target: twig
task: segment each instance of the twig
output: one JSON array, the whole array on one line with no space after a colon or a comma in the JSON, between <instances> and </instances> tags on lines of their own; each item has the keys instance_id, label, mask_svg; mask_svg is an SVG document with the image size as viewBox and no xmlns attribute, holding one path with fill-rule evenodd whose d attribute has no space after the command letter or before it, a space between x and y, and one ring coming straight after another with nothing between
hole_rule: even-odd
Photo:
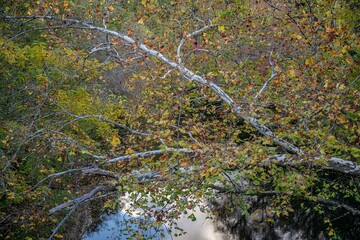
<instances>
[{"instance_id":1,"label":"twig","mask_svg":"<svg viewBox=\"0 0 360 240\"><path fill-rule=\"evenodd\" d=\"M209 28L214 26L216 25L213 25L210 21L210 25L207 25L204 27L191 33L186 35L180 42L178 46L177 51L178 64L180 64L182 63L181 54L181 49L186 40L187 39L196 35L202 32L203 32Z\"/></svg>"},{"instance_id":2,"label":"twig","mask_svg":"<svg viewBox=\"0 0 360 240\"><path fill-rule=\"evenodd\" d=\"M86 115L80 116L69 112L63 108L59 106L62 110L65 113L69 115L74 117L75 119L72 120L62 126L57 130L59 131L63 129L66 126L72 123L83 119L87 119L91 118L98 119L102 121L110 123L116 126L117 127L121 128L130 132L130 133L146 137L147 136L149 136L149 134L140 132L132 129L124 125L112 120L100 115Z\"/></svg>"},{"instance_id":3,"label":"twig","mask_svg":"<svg viewBox=\"0 0 360 240\"><path fill-rule=\"evenodd\" d=\"M168 71L161 77L160 78L160 79L164 79L168 76L167 75L176 70L177 69L172 69Z\"/></svg>"},{"instance_id":4,"label":"twig","mask_svg":"<svg viewBox=\"0 0 360 240\"><path fill-rule=\"evenodd\" d=\"M272 68L272 72L270 77L269 78L264 84L261 89L256 95L254 98L256 100L265 90L267 86L270 82L271 80L277 76L276 68L276 64L274 64L271 58L273 51L271 51L269 57L269 62Z\"/></svg>"}]
</instances>

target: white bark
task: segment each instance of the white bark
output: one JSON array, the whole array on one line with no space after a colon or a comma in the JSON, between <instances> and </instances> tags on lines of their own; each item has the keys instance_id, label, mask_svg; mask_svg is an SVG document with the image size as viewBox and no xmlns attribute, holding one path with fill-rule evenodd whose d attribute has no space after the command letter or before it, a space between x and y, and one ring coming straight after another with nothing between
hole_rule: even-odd
<instances>
[{"instance_id":1,"label":"white bark","mask_svg":"<svg viewBox=\"0 0 360 240\"><path fill-rule=\"evenodd\" d=\"M176 152L183 153L193 153L194 151L189 149L183 148L179 149L175 149L157 150L149 151L145 152L141 152L127 155L122 156L106 160L101 163L101 165L111 163L113 163L129 159L136 157L146 157L156 155L161 155L165 153L172 153Z\"/></svg>"},{"instance_id":2,"label":"white bark","mask_svg":"<svg viewBox=\"0 0 360 240\"><path fill-rule=\"evenodd\" d=\"M298 159L294 160L292 157L288 157L284 154L280 154L278 155L274 155L265 160L260 163L260 165L276 164L281 165L290 165L295 167L298 166L305 166L318 167L322 169L340 172L341 173L355 176L360 177L360 167L357 163L339 158L333 157L328 158L324 160L325 164L317 164L316 161L320 161L318 157L313 158L313 160Z\"/></svg>"},{"instance_id":3,"label":"white bark","mask_svg":"<svg viewBox=\"0 0 360 240\"><path fill-rule=\"evenodd\" d=\"M256 95L254 98L255 99L257 99L265 90L267 86L270 82L271 80L277 76L276 66L272 60L271 61L273 51L271 51L269 57L269 63L272 69L272 72L270 77L269 78L264 84L261 89Z\"/></svg>"}]
</instances>

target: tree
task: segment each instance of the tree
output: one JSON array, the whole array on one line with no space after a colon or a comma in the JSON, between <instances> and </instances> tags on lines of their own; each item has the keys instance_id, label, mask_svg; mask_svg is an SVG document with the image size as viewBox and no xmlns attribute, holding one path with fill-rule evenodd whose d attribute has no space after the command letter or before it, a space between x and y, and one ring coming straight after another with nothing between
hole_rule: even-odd
<instances>
[{"instance_id":1,"label":"tree","mask_svg":"<svg viewBox=\"0 0 360 240\"><path fill-rule=\"evenodd\" d=\"M9 1L2 12L2 79L1 90L5 93L0 100L2 115L1 121L2 185L2 204L7 211L29 199L52 214L70 207L70 211L58 221L56 216L46 217L42 215L27 224L34 226L42 219L56 223L50 238L57 236L59 229L80 205L93 199L106 198L104 207L116 207L116 202L111 196L133 191L138 203L146 208L146 199L137 199L137 194L148 195L161 205L167 206L164 211L153 213L159 222L170 221L187 209L192 209L204 196L211 197L215 191L257 196L271 195L275 214L286 215L291 209L291 200L312 201L322 206L341 208L355 215L360 215L355 203L359 203L359 148L358 113L359 68L355 58L359 43L356 30L356 14L350 11L350 3L321 1L226 1L209 1L200 5L195 1L142 1L138 3L117 1L80 3L73 1L46 1L35 3L23 1ZM18 223L16 217L8 221L13 227ZM86 188L75 187L79 180ZM336 234L330 229L329 236Z\"/></svg>"}]
</instances>

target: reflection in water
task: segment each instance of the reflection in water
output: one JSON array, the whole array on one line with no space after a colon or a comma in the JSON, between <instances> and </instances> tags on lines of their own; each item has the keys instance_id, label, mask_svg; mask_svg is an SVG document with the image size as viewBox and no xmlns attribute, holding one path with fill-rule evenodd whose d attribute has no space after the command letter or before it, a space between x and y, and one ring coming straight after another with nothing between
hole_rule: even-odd
<instances>
[{"instance_id":1,"label":"reflection in water","mask_svg":"<svg viewBox=\"0 0 360 240\"><path fill-rule=\"evenodd\" d=\"M145 239L160 239L193 240L225 240L229 239L228 235L218 231L216 226L212 220L205 217L208 216L197 208L195 214L196 221L191 220L185 216L178 220L178 227L186 230L187 234L176 237L167 233L168 226L161 226L158 230L153 227L146 230L139 230L138 224L144 225L144 223L139 223L146 220L137 217L131 216L122 211L116 212L118 213L103 216L101 220L102 221L95 231L87 234L84 239L85 240L113 239L126 240L135 231L141 231L142 235ZM161 236L161 232L166 233Z\"/></svg>"},{"instance_id":2,"label":"reflection in water","mask_svg":"<svg viewBox=\"0 0 360 240\"><path fill-rule=\"evenodd\" d=\"M97 226L97 229L92 232L87 234L87 236L83 239L87 240L110 239L118 239L125 240L133 236L134 231L139 231L138 225L144 224L145 219L141 219L140 217L135 217L121 211L113 214L104 214L101 219L101 224ZM147 239L162 239L161 233L161 229L150 228L146 230L141 230L142 236Z\"/></svg>"},{"instance_id":3,"label":"reflection in water","mask_svg":"<svg viewBox=\"0 0 360 240\"><path fill-rule=\"evenodd\" d=\"M221 232L216 226L216 225L212 219L207 218L207 214L202 212L198 209L197 208L195 213L194 211L195 218L196 216L196 221L192 221L185 216L179 220L179 227L187 231L187 234L180 237L174 239L181 240L188 240L186 239L193 240L226 240L230 237L226 234Z\"/></svg>"},{"instance_id":4,"label":"reflection in water","mask_svg":"<svg viewBox=\"0 0 360 240\"><path fill-rule=\"evenodd\" d=\"M119 211L115 214L103 215L101 221L97 228L85 236L84 240L113 239L133 239L134 234L141 233L144 239L164 239L187 240L248 240L259 239L278 240L311 239L331 239L328 235L328 229L329 225L324 223L324 217L330 219L333 227L338 235L336 239L357 239L360 234L360 218L343 211L334 209L322 209L325 211L323 215L316 213L310 203L307 205L301 205L295 202L292 205L295 212L290 212L288 217L284 218L275 216L269 209L271 205L271 198L266 197L262 198L251 198L248 202L251 206L249 210L250 215L244 216L242 211L239 206L234 204L233 197L227 194L217 195L217 198L207 202L211 205L211 210L216 216L214 220L207 218L207 214L203 213L197 208L194 213L197 221L194 222L186 216L182 216L177 222L179 227L185 230L188 234L178 237L172 236L168 233L168 229L175 230L165 225L157 225L156 221L147 219L140 217L141 211L133 211L131 215L123 211Z\"/></svg>"},{"instance_id":5,"label":"reflection in water","mask_svg":"<svg viewBox=\"0 0 360 240\"><path fill-rule=\"evenodd\" d=\"M134 203L131 199L130 194L126 194L121 199L122 209L110 214L103 214L100 219L100 223L96 227L86 234L83 240L114 239L122 240L131 239L141 236L141 239L160 239L193 240L227 240L230 238L227 234L220 232L213 220L208 218L208 214L201 211L199 207L196 207L193 212L181 215L179 219L174 222L174 220L170 220L167 224L164 224L154 218L147 217L147 212L142 209L134 209ZM152 200L149 196L146 199L147 205L151 210L160 212L167 208L161 206L155 206ZM178 230L182 229L186 231L186 235L176 236L182 232ZM194 221L188 217L192 215L197 219ZM171 204L167 204L170 209L171 209ZM138 198L142 198L140 193Z\"/></svg>"},{"instance_id":6,"label":"reflection in water","mask_svg":"<svg viewBox=\"0 0 360 240\"><path fill-rule=\"evenodd\" d=\"M291 204L294 211L289 213L288 217L278 217L270 210L272 199L271 197L253 197L248 201L251 206L249 210L249 215L245 216L239 206L234 204L234 197L228 194L224 194L211 201L212 210L217 216L216 224L219 231L227 232L231 237L231 239L242 240L251 240L255 239L268 240L286 240L319 239L339 239L346 240L359 239L360 233L360 217L351 214L341 209L336 209L324 206L322 209L324 212L320 214L314 210L315 203L305 203L301 204L295 201ZM324 223L324 218L327 218L335 231L336 235L334 238L329 236L329 223Z\"/></svg>"}]
</instances>

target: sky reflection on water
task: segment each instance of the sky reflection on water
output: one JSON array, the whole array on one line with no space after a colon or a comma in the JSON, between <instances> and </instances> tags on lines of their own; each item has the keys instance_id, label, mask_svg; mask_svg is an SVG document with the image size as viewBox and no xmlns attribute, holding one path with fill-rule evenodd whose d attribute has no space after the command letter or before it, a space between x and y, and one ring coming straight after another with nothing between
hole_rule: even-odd
<instances>
[{"instance_id":1,"label":"sky reflection on water","mask_svg":"<svg viewBox=\"0 0 360 240\"><path fill-rule=\"evenodd\" d=\"M210 219L206 219L206 214L201 212L197 208L193 215L195 215L197 220L193 222L185 216L178 220L178 226L183 229L187 232L187 234L179 237L172 237L168 234L165 235L165 237L161 237L159 232L154 229L147 229L146 231L142 230L142 233L146 239L162 239L168 240L172 239L181 240L222 240L229 239L226 235L222 233L217 231L214 222ZM131 228L136 231L140 231L136 224L130 224L128 220L131 218L139 220L139 217L131 216L122 211L110 215L104 216L101 223L95 231L90 233L85 236L84 240L92 240L111 239L126 240L129 236L126 230ZM163 225L162 229L166 234L166 227Z\"/></svg>"}]
</instances>

